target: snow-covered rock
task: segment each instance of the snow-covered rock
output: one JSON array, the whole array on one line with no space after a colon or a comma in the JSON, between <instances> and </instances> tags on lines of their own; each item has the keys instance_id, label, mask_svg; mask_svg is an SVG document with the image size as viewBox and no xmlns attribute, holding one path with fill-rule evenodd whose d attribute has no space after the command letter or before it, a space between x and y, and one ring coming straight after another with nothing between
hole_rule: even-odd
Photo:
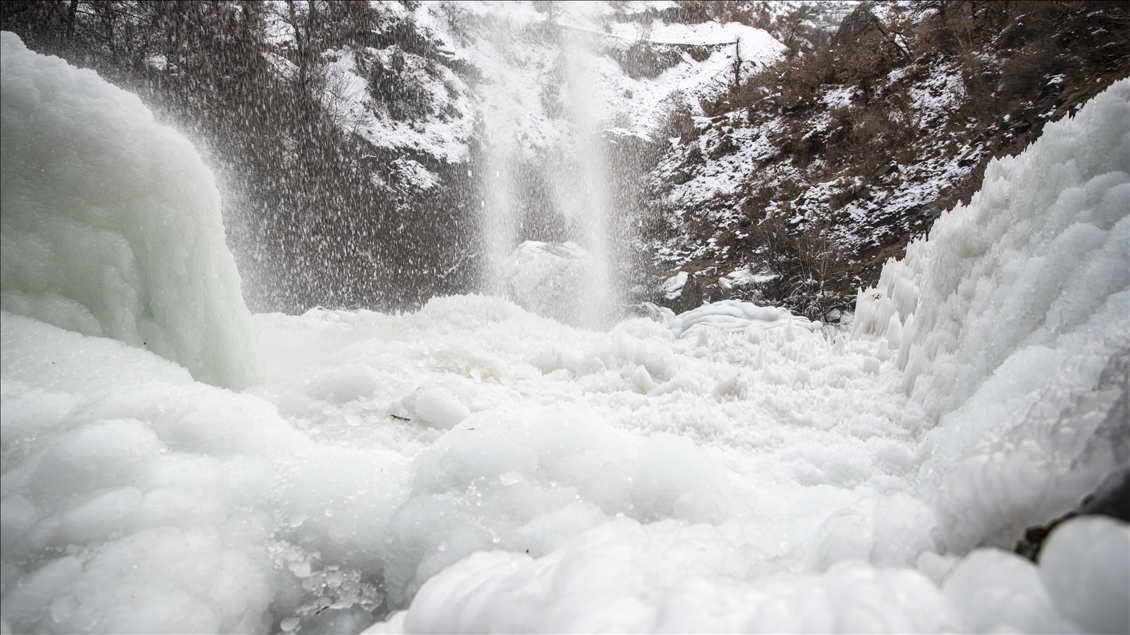
<instances>
[{"instance_id":1,"label":"snow-covered rock","mask_svg":"<svg viewBox=\"0 0 1130 635\"><path fill-rule=\"evenodd\" d=\"M795 316L783 308L758 306L752 303L733 300L724 300L705 305L678 315L670 320L670 327L677 337L691 336L706 328L711 328L726 331L764 330L782 328L796 328L812 331L818 330L820 325L801 316Z\"/></svg>"},{"instance_id":2,"label":"snow-covered rock","mask_svg":"<svg viewBox=\"0 0 1130 635\"><path fill-rule=\"evenodd\" d=\"M583 313L583 307L578 306L583 300L582 291L592 265L589 253L573 242L547 243L539 241L525 241L512 252L503 269L504 295L527 310L537 314L557 319L565 323L576 324Z\"/></svg>"}]
</instances>

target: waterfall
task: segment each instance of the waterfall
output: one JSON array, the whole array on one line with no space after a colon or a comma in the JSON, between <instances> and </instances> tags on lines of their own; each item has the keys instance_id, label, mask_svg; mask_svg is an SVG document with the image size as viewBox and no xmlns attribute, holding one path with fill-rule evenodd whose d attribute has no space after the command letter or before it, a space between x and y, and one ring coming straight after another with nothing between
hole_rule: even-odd
<instances>
[{"instance_id":1,"label":"waterfall","mask_svg":"<svg viewBox=\"0 0 1130 635\"><path fill-rule=\"evenodd\" d=\"M482 190L480 208L484 250L484 291L509 298L531 310L579 326L598 328L610 326L617 317L619 291L613 264L612 210L609 165L604 151L602 109L603 100L596 70L595 32L583 26L564 24L554 10L540 20L524 21L501 11L486 22L493 72L482 88L483 159L479 179ZM573 13L567 20L585 22L587 13ZM524 284L515 284L516 277L523 277Z\"/></svg>"}]
</instances>

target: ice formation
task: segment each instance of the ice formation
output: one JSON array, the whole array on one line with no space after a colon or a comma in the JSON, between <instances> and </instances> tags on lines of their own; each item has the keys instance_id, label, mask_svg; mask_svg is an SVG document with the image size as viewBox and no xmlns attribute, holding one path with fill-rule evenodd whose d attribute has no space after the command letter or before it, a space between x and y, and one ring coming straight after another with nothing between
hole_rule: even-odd
<instances>
[{"instance_id":1,"label":"ice formation","mask_svg":"<svg viewBox=\"0 0 1130 635\"><path fill-rule=\"evenodd\" d=\"M552 243L531 240L522 242L510 255L501 270L505 296L527 310L542 316L551 317L563 322L578 325L581 320L582 314L577 305L587 278L586 269L595 265L587 250L572 242Z\"/></svg>"},{"instance_id":2,"label":"ice formation","mask_svg":"<svg viewBox=\"0 0 1130 635\"><path fill-rule=\"evenodd\" d=\"M813 332L819 328L819 324L802 317L793 315L787 310L777 307L762 307L752 303L734 300L725 300L704 305L681 314L671 320L670 326L677 337L694 335L705 329L715 329L727 331L756 330L763 330L779 328L798 328Z\"/></svg>"},{"instance_id":3,"label":"ice formation","mask_svg":"<svg viewBox=\"0 0 1130 635\"><path fill-rule=\"evenodd\" d=\"M110 337L148 349L189 369L198 380L239 389L249 384L255 371L254 340L234 261L225 244L219 196L213 177L189 141L173 130L158 123L136 96L103 82L93 71L76 69L61 59L34 54L12 33L2 35L2 148L0 166L3 174L0 294L3 309L89 335Z\"/></svg>"},{"instance_id":4,"label":"ice formation","mask_svg":"<svg viewBox=\"0 0 1130 635\"><path fill-rule=\"evenodd\" d=\"M256 385L238 393L194 381L184 367L136 346L49 324L51 314L0 313L1 476L0 483L0 618L4 632L170 632L629 631L1127 632L1130 527L1094 516L1071 519L1054 530L1037 565L1006 550L1028 524L1050 522L1126 462L1126 382L1130 311L1127 244L1130 80L1124 80L1084 107L1075 118L1047 126L1044 138L1022 155L990 166L983 193L949 214L859 301L855 335L830 339L780 315L724 304L681 319L698 325L692 338L650 319L627 319L604 332L575 329L501 299L475 296L438 298L411 315L315 310L301 316L252 315L264 369ZM5 198L8 166L38 159L39 149L8 150L8 63L46 64L4 38ZM76 155L70 164L100 175L102 167ZM55 183L41 183L41 196L58 196Z\"/></svg>"},{"instance_id":5,"label":"ice formation","mask_svg":"<svg viewBox=\"0 0 1130 635\"><path fill-rule=\"evenodd\" d=\"M969 203L938 218L926 240L910 244L904 260L886 264L877 287L859 292L854 333L884 339L902 371L901 389L925 408L931 458L922 465L923 484L936 491L944 538L949 547L963 551L987 539L1004 546L1023 527L1070 510L1113 469L1130 463L1126 421L1106 421L1106 428L1122 428L1114 444L1088 444L1116 400L1126 398L1125 380L1101 386L1100 378L1125 360L1130 331L1130 116L1130 81L1120 81L1090 103L1073 118L1047 127L1040 139L1021 155L991 162L982 187ZM1027 474L1022 484L1014 475Z\"/></svg>"}]
</instances>

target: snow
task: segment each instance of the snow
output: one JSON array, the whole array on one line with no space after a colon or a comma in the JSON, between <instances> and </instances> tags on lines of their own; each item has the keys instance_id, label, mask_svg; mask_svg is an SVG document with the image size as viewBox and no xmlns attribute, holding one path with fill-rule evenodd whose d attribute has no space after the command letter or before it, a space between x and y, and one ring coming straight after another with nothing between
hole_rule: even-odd
<instances>
[{"instance_id":1,"label":"snow","mask_svg":"<svg viewBox=\"0 0 1130 635\"><path fill-rule=\"evenodd\" d=\"M979 166L987 153L984 142L960 140L941 125L961 106L964 90L956 61L937 61L917 69L922 76L912 81L904 69L893 71L891 77L912 96L906 110L890 121L892 131L904 126L938 131L915 163L905 165L893 159L880 167L886 173L861 196L862 177L837 175L829 171L822 155L806 165L780 146L786 140L826 138L828 129L834 125L831 111L850 103L858 89L826 84L816 92L827 112L801 119L773 108L759 110L756 102L752 109L740 109L710 118L696 117L697 139L676 143L651 176L651 184L670 208L668 224L685 229L652 245L659 261L670 271L712 263L719 275L748 264L715 251L707 244L710 238L721 241L743 234L744 209L761 210L768 216L788 214L787 221L805 228L819 227L827 223L833 206L850 222L834 223L832 238L849 252L866 251L896 242L899 236L920 231L920 212L949 194ZM765 200L765 193L800 190L793 200ZM772 268L772 259L760 254L754 266ZM751 299L766 286L758 283L749 290ZM999 60L985 59L990 68L1000 64ZM687 227L708 228L688 234ZM774 87L766 87L765 98L769 98Z\"/></svg>"},{"instance_id":2,"label":"snow","mask_svg":"<svg viewBox=\"0 0 1130 635\"><path fill-rule=\"evenodd\" d=\"M256 364L250 315L243 301L233 257L225 246L220 197L213 177L190 142L174 130L158 124L137 97L105 83L92 72L79 70L60 59L32 54L14 34L3 35L3 150L0 154L3 175L2 278L2 309L90 335L111 337L146 348L189 369L200 381L241 389L253 380Z\"/></svg>"},{"instance_id":3,"label":"snow","mask_svg":"<svg viewBox=\"0 0 1130 635\"><path fill-rule=\"evenodd\" d=\"M929 76L925 81L912 86L909 90L912 105L923 125L934 126L936 122L944 119L946 113L956 110L961 104L965 97L965 88L959 72L945 72Z\"/></svg>"},{"instance_id":4,"label":"snow","mask_svg":"<svg viewBox=\"0 0 1130 635\"><path fill-rule=\"evenodd\" d=\"M470 137L475 118L485 128L488 144L525 156L535 151L564 145L568 137L568 120L552 114L556 84L561 81L560 72L553 72L560 52L559 42L546 41L547 18L533 3L504 3L472 2L468 3L421 3L415 12L416 23L436 37L455 58L471 62L483 80L467 89L468 97L462 97L461 112L472 113L456 137L449 137L463 146L459 155L445 149L451 161L463 161L469 156ZM444 139L447 131L436 129L435 139ZM374 138L388 133L374 128Z\"/></svg>"},{"instance_id":5,"label":"snow","mask_svg":"<svg viewBox=\"0 0 1130 635\"><path fill-rule=\"evenodd\" d=\"M1028 525L1047 523L1077 505L1108 474L1125 466L1125 421L1117 420L1130 327L1128 232L1130 81L1124 79L1020 155L990 165L981 194L948 214L857 301L855 333L834 339L776 308L725 302L660 322L635 317L602 331L574 328L496 297L438 297L410 315L315 309L301 316L251 315L248 341L264 362L253 386L238 392L195 381L184 364L46 315L0 311L2 628L6 632L221 632L582 631L633 630L883 632L1126 631L1127 524L1088 517L1070 519L1053 531L1037 565L1006 551ZM9 147L9 98L21 65L41 65L37 79L72 77L56 86L56 106L72 91L109 91L95 76L21 50L4 35L4 293L9 267L35 257L8 240L9 172L43 159L37 147ZM115 177L119 192L149 184L150 173L104 169L106 137L70 153L75 178ZM67 180L39 180L29 193L61 199ZM543 259L555 250L544 243L516 252ZM197 234L202 249L223 237L218 231ZM222 285L207 300L237 302ZM194 281L164 279L173 294ZM164 137L170 154L185 144L179 137ZM151 147L134 135L135 153Z\"/></svg>"},{"instance_id":6,"label":"snow","mask_svg":"<svg viewBox=\"0 0 1130 635\"><path fill-rule=\"evenodd\" d=\"M569 119L555 112L555 100L570 100L559 66L564 40L591 40L593 77L591 87L600 97L599 112L593 114L602 126L650 138L657 133L671 109L685 103L699 113L701 100L716 98L727 89L733 78L734 42L739 45L744 77L782 58L785 47L763 30L736 23L668 24L657 20L642 31L639 23L616 21L600 3L568 3L557 6L558 16L531 3L469 2L465 3L421 3L415 14L416 22L440 39L456 58L471 61L485 79L477 89L477 103L488 130L505 133L505 138L490 138L491 144L514 145L524 156L540 150L566 147L571 140ZM655 78L632 78L610 55L611 51L622 51L642 39L650 44L676 47L703 46L717 49L701 62L686 54ZM440 156L438 149L421 148ZM462 160L451 152L444 150L454 160Z\"/></svg>"},{"instance_id":7,"label":"snow","mask_svg":"<svg viewBox=\"0 0 1130 635\"><path fill-rule=\"evenodd\" d=\"M794 316L786 310L776 307L761 307L752 303L734 300L724 300L704 305L679 315L671 321L670 326L677 337L681 337L696 334L706 329L715 329L723 331L737 331L764 330L780 328L799 328L811 331L818 329L820 325L799 316Z\"/></svg>"},{"instance_id":8,"label":"snow","mask_svg":"<svg viewBox=\"0 0 1130 635\"><path fill-rule=\"evenodd\" d=\"M355 131L375 146L425 154L450 163L468 162L470 152L470 142L474 126L473 108L465 81L449 68L439 64L431 64L419 55L398 51L405 65L404 75L414 81L427 97L415 98L444 106L417 118L398 120L384 106L377 104L367 88L367 83L354 61L355 55L342 56L329 70L336 73L345 88L339 98L342 104L337 107L350 114L342 128L348 132ZM392 68L394 51L369 47L365 50L377 64ZM436 178L420 166L430 179Z\"/></svg>"},{"instance_id":9,"label":"snow","mask_svg":"<svg viewBox=\"0 0 1130 635\"><path fill-rule=\"evenodd\" d=\"M341 130L353 133L364 125L368 114L365 108L368 102L367 83L358 73L356 55L351 49L329 50L323 54L325 65L323 70L325 86L319 96L323 106Z\"/></svg>"},{"instance_id":10,"label":"snow","mask_svg":"<svg viewBox=\"0 0 1130 635\"><path fill-rule=\"evenodd\" d=\"M610 123L620 121L623 127L636 134L653 137L660 133L667 117L673 108L688 107L696 114L702 114L700 102L721 96L733 84L736 42L741 61L743 78L783 58L785 47L765 31L736 23L668 24L657 21L650 28L647 41L655 45L707 46L716 49L704 60L698 61L685 52L681 54L682 60L652 79L630 77L613 61L606 57L600 58L597 65L598 81L607 100L603 119ZM609 37L607 47L626 46L638 39L628 31L638 27L633 24L613 23L611 33L619 42Z\"/></svg>"},{"instance_id":11,"label":"snow","mask_svg":"<svg viewBox=\"0 0 1130 635\"><path fill-rule=\"evenodd\" d=\"M688 273L685 271L681 271L668 279L661 285L661 289L664 293L665 298L669 300L675 299L679 297L688 279Z\"/></svg>"},{"instance_id":12,"label":"snow","mask_svg":"<svg viewBox=\"0 0 1130 635\"><path fill-rule=\"evenodd\" d=\"M656 19L649 25L643 26L636 22L614 22L609 25L608 33L614 37L635 41L642 37L652 44L672 44L715 47L728 44L731 49L724 54L728 64L717 68L715 72L725 73L734 60L732 55L735 45L741 60L751 68L764 67L778 60L785 48L764 30L734 22L727 23L707 22L693 24L669 23Z\"/></svg>"},{"instance_id":13,"label":"snow","mask_svg":"<svg viewBox=\"0 0 1130 635\"><path fill-rule=\"evenodd\" d=\"M854 87L841 86L829 90L823 97L823 101L829 111L838 108L850 107L853 100L859 92L858 88Z\"/></svg>"}]
</instances>

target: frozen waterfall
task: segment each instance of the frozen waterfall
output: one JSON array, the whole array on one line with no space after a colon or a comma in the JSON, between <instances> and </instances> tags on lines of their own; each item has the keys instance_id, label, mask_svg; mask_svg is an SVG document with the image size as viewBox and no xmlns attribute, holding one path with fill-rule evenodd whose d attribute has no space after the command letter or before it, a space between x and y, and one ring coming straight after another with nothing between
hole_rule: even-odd
<instances>
[{"instance_id":1,"label":"frozen waterfall","mask_svg":"<svg viewBox=\"0 0 1130 635\"><path fill-rule=\"evenodd\" d=\"M856 331L835 339L785 313L726 303L665 323L636 317L602 330L575 328L494 296L435 297L415 314L314 310L300 316L247 314L223 233L214 183L187 140L155 123L137 99L57 59L33 54L8 32L2 35L3 140L0 547L3 632L273 632L277 633L533 631L982 632L1130 631L1130 529L1125 522L1091 515L1060 524L1035 564L1009 550L1026 526L1050 522L1128 466L1126 407L1130 336L1130 79L1118 82L1019 156L993 163L971 204L950 211L858 300Z\"/></svg>"}]
</instances>

